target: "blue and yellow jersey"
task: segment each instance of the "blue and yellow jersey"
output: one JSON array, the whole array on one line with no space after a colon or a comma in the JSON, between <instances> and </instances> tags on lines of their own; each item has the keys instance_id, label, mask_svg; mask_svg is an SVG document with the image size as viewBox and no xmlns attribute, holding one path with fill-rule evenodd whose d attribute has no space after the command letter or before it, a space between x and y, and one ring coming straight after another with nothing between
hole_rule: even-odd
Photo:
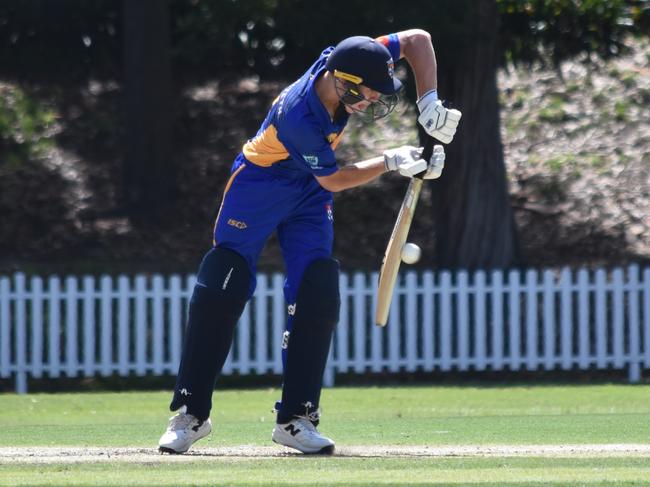
<instances>
[{"instance_id":1,"label":"blue and yellow jersey","mask_svg":"<svg viewBox=\"0 0 650 487\"><path fill-rule=\"evenodd\" d=\"M338 171L334 151L339 143L348 119L347 114L334 122L317 95L314 84L320 75L324 72L327 59L334 47L329 47L323 51L315 63L295 82L283 90L274 101L270 110L255 137L247 141L243 147L241 156L255 165L288 174L294 172L301 174L307 172L317 176L326 176ZM400 46L397 34L391 34L377 39L388 48L395 60L400 58Z\"/></svg>"}]
</instances>

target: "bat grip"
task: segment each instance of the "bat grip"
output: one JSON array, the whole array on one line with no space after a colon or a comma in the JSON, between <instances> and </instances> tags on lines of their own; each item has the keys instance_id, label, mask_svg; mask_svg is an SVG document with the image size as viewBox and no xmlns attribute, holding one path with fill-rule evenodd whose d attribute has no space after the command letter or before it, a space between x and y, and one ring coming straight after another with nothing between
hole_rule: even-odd
<instances>
[{"instance_id":1,"label":"bat grip","mask_svg":"<svg viewBox=\"0 0 650 487\"><path fill-rule=\"evenodd\" d=\"M434 140L431 136L427 136L425 141L424 146L421 156L422 160L423 158L428 163L433 153L434 144ZM423 179L423 177L426 172L426 170L414 176L416 178Z\"/></svg>"},{"instance_id":2,"label":"bat grip","mask_svg":"<svg viewBox=\"0 0 650 487\"><path fill-rule=\"evenodd\" d=\"M434 139L431 137L427 136L421 156L421 158L427 161L430 159L433 153L434 145Z\"/></svg>"}]
</instances>

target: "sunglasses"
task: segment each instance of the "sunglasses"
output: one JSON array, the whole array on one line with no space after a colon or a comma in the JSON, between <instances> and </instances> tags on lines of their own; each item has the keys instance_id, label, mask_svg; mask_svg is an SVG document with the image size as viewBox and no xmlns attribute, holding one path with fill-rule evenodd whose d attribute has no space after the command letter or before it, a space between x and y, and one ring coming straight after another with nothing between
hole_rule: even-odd
<instances>
[{"instance_id":1,"label":"sunglasses","mask_svg":"<svg viewBox=\"0 0 650 487\"><path fill-rule=\"evenodd\" d=\"M399 100L399 94L386 95L382 94L377 100L369 100L360 92L361 78L335 70L333 75L342 82L342 87L335 81L335 87L341 103L349 107L355 112L361 114L366 121L374 121L385 117L391 113L395 108ZM367 107L362 109L352 106L364 101L369 103Z\"/></svg>"}]
</instances>

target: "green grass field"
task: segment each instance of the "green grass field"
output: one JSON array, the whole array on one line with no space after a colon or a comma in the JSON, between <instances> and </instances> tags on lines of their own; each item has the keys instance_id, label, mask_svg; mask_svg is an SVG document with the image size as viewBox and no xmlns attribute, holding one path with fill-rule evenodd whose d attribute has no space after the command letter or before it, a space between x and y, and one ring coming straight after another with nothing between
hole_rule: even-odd
<instances>
[{"instance_id":1,"label":"green grass field","mask_svg":"<svg viewBox=\"0 0 650 487\"><path fill-rule=\"evenodd\" d=\"M312 457L290 454L269 442L274 416L269 410L280 394L277 389L217 391L214 396L213 435L198 443L191 456L162 456L155 453L156 444L167 423L169 392L0 395L0 485L154 485L159 486L208 485L650 485L650 386L599 385L595 386L339 388L323 391L321 431L335 439L340 453L332 457ZM530 446L528 454L509 453L508 446ZM562 451L550 453L537 445L565 447ZM601 445L621 445L622 450L613 452ZM232 446L241 453L220 454ZM567 445L584 445L573 452ZM84 450L96 452L85 459ZM118 454L121 448L132 454ZM488 453L493 446L498 453Z\"/></svg>"}]
</instances>

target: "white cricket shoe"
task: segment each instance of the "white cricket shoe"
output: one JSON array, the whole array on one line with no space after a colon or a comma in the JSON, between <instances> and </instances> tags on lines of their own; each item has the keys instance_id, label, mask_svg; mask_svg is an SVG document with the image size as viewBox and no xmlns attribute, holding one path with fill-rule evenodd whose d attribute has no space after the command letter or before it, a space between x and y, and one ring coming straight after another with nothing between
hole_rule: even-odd
<instances>
[{"instance_id":1,"label":"white cricket shoe","mask_svg":"<svg viewBox=\"0 0 650 487\"><path fill-rule=\"evenodd\" d=\"M276 424L272 433L272 440L276 443L301 451L302 453L311 454L317 453L322 454L333 454L335 446L334 441L320 434L310 420L306 417L297 417L288 423L284 424Z\"/></svg>"},{"instance_id":2,"label":"white cricket shoe","mask_svg":"<svg viewBox=\"0 0 650 487\"><path fill-rule=\"evenodd\" d=\"M177 414L171 417L167 429L159 441L159 451L172 454L181 454L186 452L193 443L206 436L211 432L211 422L209 418L204 421L200 421L194 416L185 412L186 408L182 407Z\"/></svg>"}]
</instances>

